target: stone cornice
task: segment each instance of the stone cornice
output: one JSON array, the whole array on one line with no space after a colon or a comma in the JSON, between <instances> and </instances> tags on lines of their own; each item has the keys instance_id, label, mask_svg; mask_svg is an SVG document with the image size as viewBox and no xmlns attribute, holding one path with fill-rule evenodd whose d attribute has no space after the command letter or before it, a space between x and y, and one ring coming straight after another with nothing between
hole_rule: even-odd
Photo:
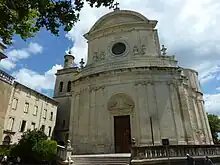
<instances>
[{"instance_id":1,"label":"stone cornice","mask_svg":"<svg viewBox=\"0 0 220 165\"><path fill-rule=\"evenodd\" d=\"M85 35L88 40L91 41L95 39L98 39L105 36L111 35L112 33L123 32L128 32L142 30L153 30L152 25L150 25L147 21L145 22L141 21L143 22L135 22L123 23L115 25L100 29L97 30L89 33Z\"/></svg>"},{"instance_id":2,"label":"stone cornice","mask_svg":"<svg viewBox=\"0 0 220 165\"><path fill-rule=\"evenodd\" d=\"M136 72L138 74L142 74L140 73L145 72L145 74L149 73L150 75L153 71L154 74L159 74L157 75L164 74L170 74L169 76L162 76L165 78L169 78L170 76L171 75L175 76L175 75L179 77L180 75L179 71L177 67L155 67L151 66L153 67L140 67L132 68L118 69L109 71L105 71L85 76L82 76L75 80L73 80L73 84L76 85L80 83L80 81L87 80L88 82L90 78L102 76L110 75L114 76L112 75L128 72Z\"/></svg>"},{"instance_id":3,"label":"stone cornice","mask_svg":"<svg viewBox=\"0 0 220 165\"><path fill-rule=\"evenodd\" d=\"M71 68L66 68L58 70L57 69L57 73L55 75L69 74L70 72L70 74L74 73L78 73L79 71L77 67L73 67Z\"/></svg>"}]
</instances>

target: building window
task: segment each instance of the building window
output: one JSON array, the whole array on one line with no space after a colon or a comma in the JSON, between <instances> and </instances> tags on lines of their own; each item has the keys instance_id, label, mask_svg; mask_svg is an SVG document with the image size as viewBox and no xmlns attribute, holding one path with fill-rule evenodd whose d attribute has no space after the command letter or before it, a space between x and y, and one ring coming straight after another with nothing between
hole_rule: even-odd
<instances>
[{"instance_id":1,"label":"building window","mask_svg":"<svg viewBox=\"0 0 220 165\"><path fill-rule=\"evenodd\" d=\"M45 125L42 125L40 130L43 132L45 131Z\"/></svg>"},{"instance_id":2,"label":"building window","mask_svg":"<svg viewBox=\"0 0 220 165\"><path fill-rule=\"evenodd\" d=\"M34 130L35 129L35 125L36 125L33 121L31 124L31 130Z\"/></svg>"},{"instance_id":3,"label":"building window","mask_svg":"<svg viewBox=\"0 0 220 165\"><path fill-rule=\"evenodd\" d=\"M51 134L51 131L52 129L49 125L48 130L48 135L50 138Z\"/></svg>"},{"instance_id":4,"label":"building window","mask_svg":"<svg viewBox=\"0 0 220 165\"><path fill-rule=\"evenodd\" d=\"M67 92L71 92L71 81L69 81L67 85Z\"/></svg>"},{"instance_id":5,"label":"building window","mask_svg":"<svg viewBox=\"0 0 220 165\"><path fill-rule=\"evenodd\" d=\"M34 108L33 115L35 115L36 117L38 110L38 106L35 105Z\"/></svg>"},{"instance_id":6,"label":"building window","mask_svg":"<svg viewBox=\"0 0 220 165\"><path fill-rule=\"evenodd\" d=\"M11 141L11 137L7 135L4 139L3 141L3 145L10 145Z\"/></svg>"},{"instance_id":7,"label":"building window","mask_svg":"<svg viewBox=\"0 0 220 165\"><path fill-rule=\"evenodd\" d=\"M13 129L14 122L14 118L10 117L8 121L8 123L7 130L8 130L12 131Z\"/></svg>"},{"instance_id":8,"label":"building window","mask_svg":"<svg viewBox=\"0 0 220 165\"><path fill-rule=\"evenodd\" d=\"M59 92L62 92L63 88L63 82L60 82L59 88Z\"/></svg>"},{"instance_id":9,"label":"building window","mask_svg":"<svg viewBox=\"0 0 220 165\"><path fill-rule=\"evenodd\" d=\"M29 105L30 104L26 102L25 105L24 109L24 113L28 113Z\"/></svg>"},{"instance_id":10,"label":"building window","mask_svg":"<svg viewBox=\"0 0 220 165\"><path fill-rule=\"evenodd\" d=\"M65 120L63 120L62 127L63 128L65 128Z\"/></svg>"},{"instance_id":11,"label":"building window","mask_svg":"<svg viewBox=\"0 0 220 165\"><path fill-rule=\"evenodd\" d=\"M44 109L43 114L43 118L46 119L47 113L47 109Z\"/></svg>"},{"instance_id":12,"label":"building window","mask_svg":"<svg viewBox=\"0 0 220 165\"><path fill-rule=\"evenodd\" d=\"M31 97L31 91L27 91L27 97Z\"/></svg>"},{"instance_id":13,"label":"building window","mask_svg":"<svg viewBox=\"0 0 220 165\"><path fill-rule=\"evenodd\" d=\"M15 110L17 109L18 99L16 98L14 98L12 102L12 109Z\"/></svg>"},{"instance_id":14,"label":"building window","mask_svg":"<svg viewBox=\"0 0 220 165\"><path fill-rule=\"evenodd\" d=\"M53 112L51 112L50 117L51 122L53 119Z\"/></svg>"},{"instance_id":15,"label":"building window","mask_svg":"<svg viewBox=\"0 0 220 165\"><path fill-rule=\"evenodd\" d=\"M22 120L21 127L20 128L20 132L24 132L25 130L26 125L26 121L24 120Z\"/></svg>"}]
</instances>

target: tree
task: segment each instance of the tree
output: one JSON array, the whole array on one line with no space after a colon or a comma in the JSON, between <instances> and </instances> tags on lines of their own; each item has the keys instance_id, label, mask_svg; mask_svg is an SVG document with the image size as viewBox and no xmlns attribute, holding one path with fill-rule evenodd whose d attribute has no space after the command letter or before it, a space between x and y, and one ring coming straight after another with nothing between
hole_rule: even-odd
<instances>
[{"instance_id":1,"label":"tree","mask_svg":"<svg viewBox=\"0 0 220 165\"><path fill-rule=\"evenodd\" d=\"M213 142L216 143L214 144L219 143L218 136L219 131L220 133L220 120L218 116L213 114L207 114L208 118L211 131L212 136L213 138Z\"/></svg>"},{"instance_id":2,"label":"tree","mask_svg":"<svg viewBox=\"0 0 220 165\"><path fill-rule=\"evenodd\" d=\"M16 146L11 149L11 155L14 156L19 156L23 162L24 161L26 163L33 163L41 161L41 160L37 159L40 157L38 152L35 149L37 144L42 142L43 141L47 140L47 136L41 131L37 130L32 130L34 131L27 130L29 131L24 132L21 139Z\"/></svg>"},{"instance_id":3,"label":"tree","mask_svg":"<svg viewBox=\"0 0 220 165\"><path fill-rule=\"evenodd\" d=\"M0 36L5 44L11 44L12 38L14 34L20 35L20 37L24 40L31 37L34 37L41 28L45 28L53 34L58 36L59 34L60 27L64 27L64 31L70 31L71 29L79 19L80 12L83 7L85 2L89 4L92 7L96 7L98 8L102 6L112 8L114 5L114 0L0 0Z\"/></svg>"},{"instance_id":4,"label":"tree","mask_svg":"<svg viewBox=\"0 0 220 165\"><path fill-rule=\"evenodd\" d=\"M53 160L55 160L57 152L57 142L52 140L41 140L43 141L39 141L33 148L33 151L37 153L36 156L37 156L36 159L38 160L49 161L49 162Z\"/></svg>"}]
</instances>

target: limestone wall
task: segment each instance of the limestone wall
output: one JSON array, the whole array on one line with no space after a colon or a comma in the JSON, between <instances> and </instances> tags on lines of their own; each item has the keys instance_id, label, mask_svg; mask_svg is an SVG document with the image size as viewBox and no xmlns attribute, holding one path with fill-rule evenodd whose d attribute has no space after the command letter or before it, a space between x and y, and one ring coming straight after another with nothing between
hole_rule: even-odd
<instances>
[{"instance_id":1,"label":"limestone wall","mask_svg":"<svg viewBox=\"0 0 220 165\"><path fill-rule=\"evenodd\" d=\"M11 95L12 89L13 89L12 85L7 83L7 82L0 80L0 140L3 139L4 122L5 122L7 109L9 104L9 102Z\"/></svg>"},{"instance_id":2,"label":"limestone wall","mask_svg":"<svg viewBox=\"0 0 220 165\"><path fill-rule=\"evenodd\" d=\"M180 74L177 70L167 69L158 71L157 69L153 70L135 69L127 71L125 70L116 71L95 75L81 79L73 84L73 90L70 121L70 137L76 153L89 153L114 152L114 121L113 117L116 115L130 115L131 121L131 137L135 137L138 145L160 145L162 139L168 138L171 144L196 144L196 139L194 136L192 125L199 121L192 120L188 102L188 91L185 90L183 82L179 80ZM119 110L110 111L107 105L110 98L115 95L120 93L130 97L134 103L134 108L132 109ZM153 130L151 128L150 119L151 117Z\"/></svg>"},{"instance_id":3,"label":"limestone wall","mask_svg":"<svg viewBox=\"0 0 220 165\"><path fill-rule=\"evenodd\" d=\"M184 69L184 73L187 79L185 86L185 89L187 93L189 110L190 114L192 128L193 130L193 134L195 141L196 144L213 144L212 136L211 135L210 128L207 117L204 104L203 93L202 93L198 78L198 73L195 71L191 69Z\"/></svg>"},{"instance_id":4,"label":"limestone wall","mask_svg":"<svg viewBox=\"0 0 220 165\"><path fill-rule=\"evenodd\" d=\"M13 90L11 97L8 101L7 111L4 123L4 128L5 132L4 136L10 136L12 144L18 142L21 137L23 132L29 130L27 129L41 129L42 125L46 126L45 127L44 132L50 138L52 135L55 125L56 118L57 112L57 103L53 100L52 100L48 97L41 94L23 85L16 82L14 82L13 87L12 86ZM21 131L21 127L23 119L25 122L26 120L26 124L23 131ZM12 128L9 128L9 119L13 117L13 122L11 126L10 127ZM17 99L17 103L16 105L13 103L15 99ZM26 104L27 103L28 104L28 108L26 109L25 103ZM33 123L35 124L34 128L33 127ZM49 129L50 130L50 137L49 135ZM37 111L35 108L37 105ZM3 140L4 138L0 139Z\"/></svg>"}]
</instances>

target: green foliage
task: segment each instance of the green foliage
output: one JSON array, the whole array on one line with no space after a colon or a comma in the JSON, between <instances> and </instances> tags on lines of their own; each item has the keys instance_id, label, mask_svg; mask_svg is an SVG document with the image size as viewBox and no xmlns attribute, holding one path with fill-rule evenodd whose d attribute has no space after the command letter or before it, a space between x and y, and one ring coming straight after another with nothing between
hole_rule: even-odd
<instances>
[{"instance_id":1,"label":"green foliage","mask_svg":"<svg viewBox=\"0 0 220 165\"><path fill-rule=\"evenodd\" d=\"M76 1L70 0L0 0L0 36L5 44L11 44L11 41L14 34L20 35L21 38L25 40L27 38L35 36L38 31L42 28L45 28L53 34L58 36L59 34L60 27L64 27L64 31L70 31L71 29L79 19L80 12L83 7L85 2L89 4L92 7L99 7L103 6L111 8L113 7L114 0L74 0Z\"/></svg>"},{"instance_id":2,"label":"green foliage","mask_svg":"<svg viewBox=\"0 0 220 165\"><path fill-rule=\"evenodd\" d=\"M9 156L10 154L10 148L2 146L0 148L0 155L4 155Z\"/></svg>"},{"instance_id":3,"label":"green foliage","mask_svg":"<svg viewBox=\"0 0 220 165\"><path fill-rule=\"evenodd\" d=\"M57 142L52 140L44 140L39 142L34 146L33 151L37 153L37 159L40 160L48 161L53 160L55 159L57 151Z\"/></svg>"},{"instance_id":4,"label":"green foliage","mask_svg":"<svg viewBox=\"0 0 220 165\"><path fill-rule=\"evenodd\" d=\"M213 139L213 140L215 144L218 143L219 143L218 134L220 131L220 120L218 116L213 114L207 114L208 118L211 131L211 132Z\"/></svg>"},{"instance_id":5,"label":"green foliage","mask_svg":"<svg viewBox=\"0 0 220 165\"><path fill-rule=\"evenodd\" d=\"M24 161L25 159L25 163L31 163L40 162L44 160L48 160L46 161L52 160L55 158L56 150L56 142L51 140L47 140L47 136L41 131L37 130L34 130L32 131L29 130L23 134L21 139L17 145L13 148L12 147L11 154L13 156L18 156Z\"/></svg>"}]
</instances>

